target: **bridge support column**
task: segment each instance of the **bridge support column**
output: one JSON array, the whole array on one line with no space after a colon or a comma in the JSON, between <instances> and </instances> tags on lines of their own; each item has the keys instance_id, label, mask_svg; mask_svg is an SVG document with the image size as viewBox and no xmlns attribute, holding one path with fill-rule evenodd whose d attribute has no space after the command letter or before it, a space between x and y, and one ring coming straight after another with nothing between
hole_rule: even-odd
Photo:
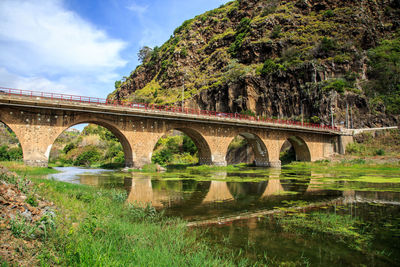
<instances>
[{"instance_id":1,"label":"bridge support column","mask_svg":"<svg viewBox=\"0 0 400 267\"><path fill-rule=\"evenodd\" d=\"M163 133L160 133L148 131L140 131L136 132L127 132L125 135L132 148L133 156L133 166L129 166L140 170L144 166L152 163L151 159L154 148L157 142L163 135Z\"/></svg>"},{"instance_id":2,"label":"bridge support column","mask_svg":"<svg viewBox=\"0 0 400 267\"><path fill-rule=\"evenodd\" d=\"M211 165L218 166L227 166L226 156L228 149L228 147L232 139L231 137L217 136L210 136L206 137L211 153Z\"/></svg>"},{"instance_id":3,"label":"bridge support column","mask_svg":"<svg viewBox=\"0 0 400 267\"><path fill-rule=\"evenodd\" d=\"M23 153L23 159L25 164L29 166L42 167L47 167L51 149L54 141L57 136L58 127L56 127L33 125L28 124L24 125L12 125L12 130L16 133L17 137L20 142Z\"/></svg>"}]
</instances>

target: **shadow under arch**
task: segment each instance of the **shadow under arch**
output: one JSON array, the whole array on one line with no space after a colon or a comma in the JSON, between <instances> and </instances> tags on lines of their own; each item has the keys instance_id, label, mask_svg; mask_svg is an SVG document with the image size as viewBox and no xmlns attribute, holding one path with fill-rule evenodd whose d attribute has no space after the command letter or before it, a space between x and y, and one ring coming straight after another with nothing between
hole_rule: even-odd
<instances>
[{"instance_id":1,"label":"shadow under arch","mask_svg":"<svg viewBox=\"0 0 400 267\"><path fill-rule=\"evenodd\" d=\"M300 170L296 171L294 170L292 171L286 171L281 173L280 177L280 181L281 185L285 192L296 192L302 194L306 192L310 184L311 178L311 170Z\"/></svg>"},{"instance_id":2,"label":"shadow under arch","mask_svg":"<svg viewBox=\"0 0 400 267\"><path fill-rule=\"evenodd\" d=\"M203 201L207 195L210 189L211 181L198 181L188 179L190 180L170 181L151 180L152 189L154 195L159 191L165 190L170 191L176 191L178 194L180 196L173 200L171 199L164 199L165 204L164 207L167 207L171 210L178 210L184 207L186 209L190 209L200 205Z\"/></svg>"},{"instance_id":3,"label":"shadow under arch","mask_svg":"<svg viewBox=\"0 0 400 267\"><path fill-rule=\"evenodd\" d=\"M265 167L269 166L269 156L267 148L264 143L258 135L252 133L246 132L242 132L238 134L238 135L244 138L252 149L253 151L255 160L254 161L254 165L258 167ZM226 153L227 156L229 152L229 147ZM231 142L232 143L233 139Z\"/></svg>"},{"instance_id":4,"label":"shadow under arch","mask_svg":"<svg viewBox=\"0 0 400 267\"><path fill-rule=\"evenodd\" d=\"M289 142L292 147L293 147L295 155L295 160L298 161L304 161L308 162L311 161L311 154L309 148L307 144L301 137L295 136L290 136L282 146L281 150L282 152L282 149L285 145L286 142Z\"/></svg>"},{"instance_id":5,"label":"shadow under arch","mask_svg":"<svg viewBox=\"0 0 400 267\"><path fill-rule=\"evenodd\" d=\"M235 200L238 201L251 202L257 200L262 196L268 185L268 181L263 181L261 182L227 182L227 186L229 191Z\"/></svg>"},{"instance_id":6,"label":"shadow under arch","mask_svg":"<svg viewBox=\"0 0 400 267\"><path fill-rule=\"evenodd\" d=\"M11 127L6 123L2 120L0 118L0 125L5 128L6 131L9 131L10 137L10 141L12 145L19 145L20 148L22 152L22 159L24 159L24 151L22 141L17 131ZM1 146L4 144L0 143L0 147ZM14 133L15 137L15 138L12 136ZM5 138L7 138L6 136Z\"/></svg>"},{"instance_id":7,"label":"shadow under arch","mask_svg":"<svg viewBox=\"0 0 400 267\"><path fill-rule=\"evenodd\" d=\"M189 137L190 137L196 146L198 150L198 154L199 162L200 165L211 165L212 161L211 150L207 142L201 133L193 129L184 127L180 127L178 128L174 128L169 130L176 130L181 132L185 134Z\"/></svg>"},{"instance_id":8,"label":"shadow under arch","mask_svg":"<svg viewBox=\"0 0 400 267\"><path fill-rule=\"evenodd\" d=\"M108 122L100 119L84 119L86 120L75 121L74 123L64 127L61 132L53 141L53 144L57 138L66 130L76 125L81 124L93 124L101 126L107 129L113 133L117 138L121 144L123 149L125 161L125 167L133 167L134 157L132 148L128 140L124 134L115 126Z\"/></svg>"}]
</instances>

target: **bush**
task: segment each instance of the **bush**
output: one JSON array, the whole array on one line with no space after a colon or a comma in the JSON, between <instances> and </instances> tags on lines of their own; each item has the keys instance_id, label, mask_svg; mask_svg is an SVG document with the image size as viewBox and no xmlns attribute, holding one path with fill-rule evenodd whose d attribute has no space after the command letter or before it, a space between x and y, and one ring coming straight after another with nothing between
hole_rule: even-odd
<instances>
[{"instance_id":1,"label":"bush","mask_svg":"<svg viewBox=\"0 0 400 267\"><path fill-rule=\"evenodd\" d=\"M237 28L235 36L235 40L231 45L228 50L228 51L233 57L237 56L237 54L239 50L242 46L243 41L247 35L250 30L251 22L252 21L248 18L246 17L242 19Z\"/></svg>"},{"instance_id":2,"label":"bush","mask_svg":"<svg viewBox=\"0 0 400 267\"><path fill-rule=\"evenodd\" d=\"M282 70L280 71L285 71L286 69L284 66L278 63L275 63L275 61L271 59L267 59L264 63L263 67L261 71L261 74L264 75L268 75L276 72Z\"/></svg>"},{"instance_id":3,"label":"bush","mask_svg":"<svg viewBox=\"0 0 400 267\"><path fill-rule=\"evenodd\" d=\"M74 165L79 166L83 166L81 165L88 166L89 166L100 159L100 155L101 156L98 150L94 147L89 147L88 150L85 151L79 155L78 156L74 162Z\"/></svg>"},{"instance_id":4,"label":"bush","mask_svg":"<svg viewBox=\"0 0 400 267\"><path fill-rule=\"evenodd\" d=\"M271 33L270 37L273 39L275 39L279 37L281 33L282 26L280 25L275 25Z\"/></svg>"},{"instance_id":5,"label":"bush","mask_svg":"<svg viewBox=\"0 0 400 267\"><path fill-rule=\"evenodd\" d=\"M330 10L325 10L327 11L324 11L323 15L325 18L329 18L334 16L334 14L335 16L334 11Z\"/></svg>"},{"instance_id":6,"label":"bush","mask_svg":"<svg viewBox=\"0 0 400 267\"><path fill-rule=\"evenodd\" d=\"M387 113L396 114L400 114L400 37L393 40L385 40L380 43L380 45L373 49L369 50L368 54L369 60L369 64L368 75L369 81L366 86L367 94L375 99L380 100L385 104Z\"/></svg>"},{"instance_id":7,"label":"bush","mask_svg":"<svg viewBox=\"0 0 400 267\"><path fill-rule=\"evenodd\" d=\"M22 160L23 156L22 149L19 145L17 148L8 148L7 144L2 146L0 146L0 161L13 161Z\"/></svg>"},{"instance_id":8,"label":"bush","mask_svg":"<svg viewBox=\"0 0 400 267\"><path fill-rule=\"evenodd\" d=\"M381 156L385 155L385 151L382 149L377 149L374 154L377 155Z\"/></svg>"}]
</instances>

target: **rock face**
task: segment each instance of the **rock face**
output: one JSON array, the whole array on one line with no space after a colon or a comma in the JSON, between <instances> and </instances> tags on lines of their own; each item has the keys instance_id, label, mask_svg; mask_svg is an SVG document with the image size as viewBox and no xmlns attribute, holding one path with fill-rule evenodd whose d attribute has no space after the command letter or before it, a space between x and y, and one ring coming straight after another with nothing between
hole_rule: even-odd
<instances>
[{"instance_id":1,"label":"rock face","mask_svg":"<svg viewBox=\"0 0 400 267\"><path fill-rule=\"evenodd\" d=\"M237 0L184 22L163 46L148 50L142 58L144 62L123 81L117 84L115 91L108 96L112 99L163 104L180 104L182 88L184 86L185 107L223 112L239 113L245 111L261 116L285 118L299 120L303 111L304 118L313 122L330 123L332 110L336 125L346 121L347 112L348 123L356 127L372 127L398 124L399 120L398 114L388 114L384 103L376 98L372 88L367 89L370 80L369 69L369 51L379 45L382 40L399 38L397 33L400 23L400 5L398 0L356 1L332 0L321 1L313 0L282 1L274 0Z\"/></svg>"},{"instance_id":2,"label":"rock face","mask_svg":"<svg viewBox=\"0 0 400 267\"><path fill-rule=\"evenodd\" d=\"M246 144L246 145L240 147L229 149L227 155L226 160L228 165L232 165L241 163L252 164L254 163L255 159L253 151L250 145Z\"/></svg>"}]
</instances>

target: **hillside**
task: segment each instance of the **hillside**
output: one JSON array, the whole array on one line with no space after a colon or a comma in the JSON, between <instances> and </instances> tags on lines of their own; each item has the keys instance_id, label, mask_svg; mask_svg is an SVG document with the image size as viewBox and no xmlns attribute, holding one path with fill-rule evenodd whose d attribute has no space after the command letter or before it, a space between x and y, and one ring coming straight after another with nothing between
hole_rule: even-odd
<instances>
[{"instance_id":1,"label":"hillside","mask_svg":"<svg viewBox=\"0 0 400 267\"><path fill-rule=\"evenodd\" d=\"M335 0L322 1L310 0L287 1L267 0L251 0L247 1L234 1L185 22L175 30L170 39L160 47L145 47L138 53L142 63L128 77L116 82L116 90L107 97L116 100L166 104L180 104L183 83L186 107L225 112L246 112L261 116L297 119L301 117L301 102L304 107L305 118L314 122L329 123L331 106L337 123L344 122L347 102L354 127L389 125L398 124L400 109L400 2L396 0L343 1Z\"/></svg>"}]
</instances>

